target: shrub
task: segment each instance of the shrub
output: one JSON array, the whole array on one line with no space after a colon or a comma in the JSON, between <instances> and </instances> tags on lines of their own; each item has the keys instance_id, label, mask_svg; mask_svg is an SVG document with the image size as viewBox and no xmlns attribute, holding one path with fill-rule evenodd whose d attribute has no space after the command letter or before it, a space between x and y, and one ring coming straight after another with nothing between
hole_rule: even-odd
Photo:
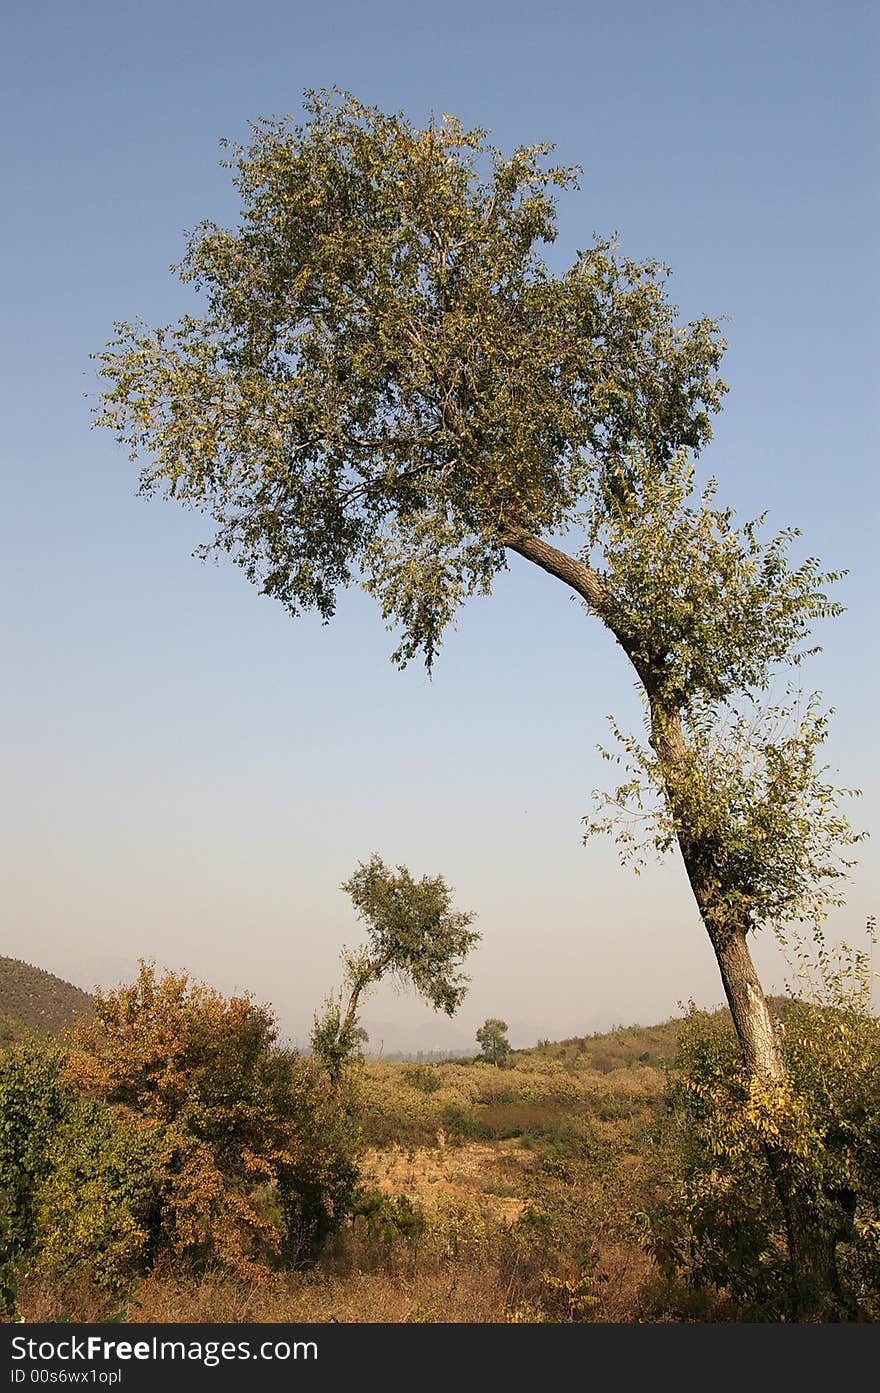
<instances>
[{"instance_id":1,"label":"shrub","mask_svg":"<svg viewBox=\"0 0 880 1393\"><path fill-rule=\"evenodd\" d=\"M384 1247L389 1247L397 1240L402 1239L410 1243L417 1242L426 1229L424 1212L405 1195L389 1195L373 1188L364 1188L357 1191L352 1208L353 1221L361 1225L374 1240Z\"/></svg>"},{"instance_id":2,"label":"shrub","mask_svg":"<svg viewBox=\"0 0 880 1393\"><path fill-rule=\"evenodd\" d=\"M94 1021L76 1026L67 1076L76 1091L127 1112L135 1124L150 1135L160 1192L160 1247L195 1260L216 1260L254 1279L267 1276L270 1262L299 1261L312 1256L325 1236L343 1217L355 1178L351 1139L337 1103L309 1063L275 1048L275 1026L270 1013L247 997L227 998L182 974L167 973L158 979L153 966L142 962L136 983L96 995Z\"/></svg>"},{"instance_id":3,"label":"shrub","mask_svg":"<svg viewBox=\"0 0 880 1393\"><path fill-rule=\"evenodd\" d=\"M406 1068L403 1074L403 1078L406 1084L417 1091L427 1094L432 1094L439 1091L443 1086L443 1080L434 1068L422 1064L418 1064Z\"/></svg>"},{"instance_id":4,"label":"shrub","mask_svg":"<svg viewBox=\"0 0 880 1393\"><path fill-rule=\"evenodd\" d=\"M665 1270L696 1288L707 1283L732 1295L745 1319L786 1319L792 1310L784 1219L772 1183L763 1143L783 1144L794 1175L802 1177L804 1190L815 1195L812 1218L838 1256L840 1315L880 1316L880 1024L870 1012L869 999L857 993L823 1002L793 1001L786 1013L784 1044L791 1086L771 1092L746 1077L730 1025L692 1011L680 1040L681 1081L671 1086L658 1201L651 1212L651 1248Z\"/></svg>"},{"instance_id":5,"label":"shrub","mask_svg":"<svg viewBox=\"0 0 880 1393\"><path fill-rule=\"evenodd\" d=\"M708 1286L728 1292L740 1305L745 1318L778 1318L782 1313L779 1302L787 1283L787 1260L782 1217L761 1144L744 1126L748 1090L740 1053L730 1024L692 1010L679 1042L681 1077L670 1084L662 1146L656 1155L659 1192L649 1207L650 1229L649 1248L666 1276L678 1275L692 1290Z\"/></svg>"},{"instance_id":6,"label":"shrub","mask_svg":"<svg viewBox=\"0 0 880 1393\"><path fill-rule=\"evenodd\" d=\"M2 1260L8 1263L31 1247L33 1240L35 1194L50 1170L50 1147L53 1138L64 1122L73 1101L73 1095L64 1078L65 1054L55 1043L34 1041L17 1045L0 1055L0 1177L2 1181Z\"/></svg>"},{"instance_id":7,"label":"shrub","mask_svg":"<svg viewBox=\"0 0 880 1393\"><path fill-rule=\"evenodd\" d=\"M453 1143L493 1140L497 1133L491 1123L476 1115L471 1107L452 1102L442 1108L442 1129Z\"/></svg>"},{"instance_id":8,"label":"shrub","mask_svg":"<svg viewBox=\"0 0 880 1393\"><path fill-rule=\"evenodd\" d=\"M159 1227L161 1158L155 1132L136 1125L120 1111L94 1101L74 1105L49 1149L50 1168L36 1195L34 1235L39 1273L64 1280L83 1270L100 1286L117 1288L146 1269L157 1240Z\"/></svg>"},{"instance_id":9,"label":"shrub","mask_svg":"<svg viewBox=\"0 0 880 1393\"><path fill-rule=\"evenodd\" d=\"M359 1139L355 1127L339 1093L328 1086L328 1080L315 1064L291 1054L285 1057L288 1071L282 1108L289 1134L286 1158L278 1167L277 1188L283 1220L282 1258L296 1266L314 1259L328 1236L335 1231L350 1212L358 1174L355 1156Z\"/></svg>"},{"instance_id":10,"label":"shrub","mask_svg":"<svg viewBox=\"0 0 880 1393\"><path fill-rule=\"evenodd\" d=\"M12 1242L12 1206L6 1190L0 1187L0 1320L15 1320L17 1310L18 1288L17 1255Z\"/></svg>"}]
</instances>

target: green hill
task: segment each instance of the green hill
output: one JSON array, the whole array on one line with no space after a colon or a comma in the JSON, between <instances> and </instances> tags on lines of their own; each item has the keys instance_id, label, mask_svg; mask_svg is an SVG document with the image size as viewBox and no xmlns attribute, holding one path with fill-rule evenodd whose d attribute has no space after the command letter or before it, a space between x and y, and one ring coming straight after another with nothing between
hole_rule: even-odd
<instances>
[{"instance_id":1,"label":"green hill","mask_svg":"<svg viewBox=\"0 0 880 1393\"><path fill-rule=\"evenodd\" d=\"M89 993L46 971L19 960L0 956L0 1044L12 1043L30 1033L55 1035L78 1019L92 1015L93 999Z\"/></svg>"},{"instance_id":2,"label":"green hill","mask_svg":"<svg viewBox=\"0 0 880 1393\"><path fill-rule=\"evenodd\" d=\"M608 1073L620 1068L630 1068L637 1064L663 1068L670 1067L676 1058L684 1017L674 1017L664 1022L649 1026L638 1025L618 1026L608 1032L597 1032L590 1036L570 1038L555 1042L544 1040L531 1049L516 1051L519 1056L542 1055L569 1065L576 1063L601 1073ZM790 998L779 995L767 998L778 1019L784 1021L791 1004ZM730 1016L726 1006L709 1013L730 1022Z\"/></svg>"}]
</instances>

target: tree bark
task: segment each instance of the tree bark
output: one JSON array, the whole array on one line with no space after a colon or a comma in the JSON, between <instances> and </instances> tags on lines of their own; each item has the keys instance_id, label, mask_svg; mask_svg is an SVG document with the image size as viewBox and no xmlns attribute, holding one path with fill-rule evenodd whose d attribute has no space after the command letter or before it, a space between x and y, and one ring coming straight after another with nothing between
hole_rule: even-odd
<instances>
[{"instance_id":1,"label":"tree bark","mask_svg":"<svg viewBox=\"0 0 880 1393\"><path fill-rule=\"evenodd\" d=\"M767 1085L781 1084L787 1076L779 1032L764 995L747 943L747 923L731 923L724 907L725 891L736 888L723 884L723 871L714 852L710 830L688 827L687 786L697 775L685 740L678 710L666 708L648 691L651 714L651 740L663 777L667 801L678 829L677 839L694 897L712 945L737 1036L748 1071Z\"/></svg>"},{"instance_id":2,"label":"tree bark","mask_svg":"<svg viewBox=\"0 0 880 1393\"><path fill-rule=\"evenodd\" d=\"M769 1085L785 1082L786 1070L778 1029L765 997L750 953L745 934L736 930L722 941L712 943L734 1025L748 1072Z\"/></svg>"}]
</instances>

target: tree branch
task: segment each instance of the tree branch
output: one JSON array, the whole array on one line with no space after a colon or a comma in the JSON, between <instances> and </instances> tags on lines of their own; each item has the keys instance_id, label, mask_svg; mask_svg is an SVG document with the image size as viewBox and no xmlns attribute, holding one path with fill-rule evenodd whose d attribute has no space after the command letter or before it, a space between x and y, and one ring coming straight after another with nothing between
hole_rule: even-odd
<instances>
[{"instance_id":1,"label":"tree branch","mask_svg":"<svg viewBox=\"0 0 880 1393\"><path fill-rule=\"evenodd\" d=\"M574 590L617 636L613 620L614 598L600 574L584 563L540 539L521 527L506 523L499 529L498 538L502 545L527 559Z\"/></svg>"}]
</instances>

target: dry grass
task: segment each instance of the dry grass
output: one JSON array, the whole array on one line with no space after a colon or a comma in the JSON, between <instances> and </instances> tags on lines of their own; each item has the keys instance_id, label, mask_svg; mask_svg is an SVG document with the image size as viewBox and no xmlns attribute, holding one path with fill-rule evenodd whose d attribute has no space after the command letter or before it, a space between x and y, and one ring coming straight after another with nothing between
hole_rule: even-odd
<instances>
[{"instance_id":1,"label":"dry grass","mask_svg":"<svg viewBox=\"0 0 880 1393\"><path fill-rule=\"evenodd\" d=\"M642 1291L658 1280L647 1257L634 1245L608 1247L590 1277L590 1305L581 1311L559 1310L558 1293L551 1289L542 1267L468 1254L457 1258L428 1252L388 1256L376 1270L321 1271L307 1275L292 1274L271 1285L255 1285L221 1272L209 1272L197 1278L171 1274L150 1276L120 1302L82 1281L66 1290L24 1281L19 1311L27 1322L92 1322L105 1320L122 1308L128 1320L146 1323L506 1323L519 1320L585 1319L608 1322L629 1322L647 1309ZM576 1293L578 1276L575 1272L569 1280Z\"/></svg>"},{"instance_id":2,"label":"dry grass","mask_svg":"<svg viewBox=\"0 0 880 1393\"><path fill-rule=\"evenodd\" d=\"M512 1190L522 1183L524 1169L528 1164L529 1157L508 1143L484 1144L477 1143L458 1147L447 1146L441 1132L441 1142L435 1148L406 1148L396 1145L385 1151L370 1149L364 1155L362 1169L364 1182L389 1195L402 1194L427 1211L443 1209L451 1201L479 1198L483 1210L495 1218L511 1223L521 1216L526 1200ZM498 1193L501 1186L510 1189L511 1193Z\"/></svg>"},{"instance_id":3,"label":"dry grass","mask_svg":"<svg viewBox=\"0 0 880 1393\"><path fill-rule=\"evenodd\" d=\"M349 1323L564 1321L632 1321L656 1304L657 1273L637 1242L627 1235L620 1214L608 1211L609 1182L582 1163L558 1162L508 1141L451 1147L370 1149L364 1156L363 1181L388 1197L404 1196L423 1219L416 1235L380 1230L360 1217L349 1224L327 1251L319 1267L308 1272L279 1274L274 1281L257 1286L218 1270L197 1275L161 1270L137 1285L124 1299L112 1298L82 1280L64 1289L27 1279L21 1285L19 1310L27 1321L98 1321L121 1309L129 1320L150 1323L319 1323L335 1321ZM618 1171L612 1182L618 1200L626 1190Z\"/></svg>"}]
</instances>

